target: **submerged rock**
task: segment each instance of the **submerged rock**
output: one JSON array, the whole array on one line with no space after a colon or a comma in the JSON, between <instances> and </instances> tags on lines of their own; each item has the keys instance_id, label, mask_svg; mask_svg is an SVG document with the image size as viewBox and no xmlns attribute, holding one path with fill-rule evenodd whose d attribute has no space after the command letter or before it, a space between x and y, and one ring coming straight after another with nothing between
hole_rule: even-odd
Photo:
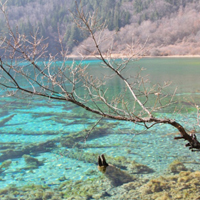
<instances>
[{"instance_id":1,"label":"submerged rock","mask_svg":"<svg viewBox=\"0 0 200 200\"><path fill-rule=\"evenodd\" d=\"M9 167L12 162L11 160L7 160L3 162L0 166L0 173L4 171Z\"/></svg>"},{"instance_id":2,"label":"submerged rock","mask_svg":"<svg viewBox=\"0 0 200 200\"><path fill-rule=\"evenodd\" d=\"M135 162L137 161L133 161L128 165L128 169L131 173L136 174L142 174L153 173L154 171L153 169L147 166L140 163Z\"/></svg>"},{"instance_id":3,"label":"submerged rock","mask_svg":"<svg viewBox=\"0 0 200 200\"><path fill-rule=\"evenodd\" d=\"M70 200L71 199L78 199L82 200L91 199L98 199L111 196L110 195L110 194L105 191L108 190L112 187L106 183L108 182L103 181L103 177L102 176L98 177L90 179L75 181L69 180L65 182L64 182L59 186L58 191L61 191L63 198L66 199Z\"/></svg>"},{"instance_id":4,"label":"submerged rock","mask_svg":"<svg viewBox=\"0 0 200 200\"><path fill-rule=\"evenodd\" d=\"M178 160L175 160L169 165L168 170L170 173L178 173L182 171L187 171L188 170L184 165L183 163Z\"/></svg>"},{"instance_id":5,"label":"submerged rock","mask_svg":"<svg viewBox=\"0 0 200 200\"><path fill-rule=\"evenodd\" d=\"M183 171L178 174L174 175L162 176L155 178L151 180L143 179L138 179L134 181L126 183L117 187L113 187L109 182L105 180L104 173L94 178L83 180L79 180L75 181L69 180L63 182L58 186L54 189L44 185L29 185L21 187L8 187L0 190L0 199L5 200L12 199L9 197L13 197L17 199L32 199L41 199L45 200L49 199L54 200L59 200L63 199L72 200L77 199L83 200L94 199L106 199L141 200L169 200L173 199L188 200L196 200L200 199L200 171L191 172L189 171Z\"/></svg>"},{"instance_id":6,"label":"submerged rock","mask_svg":"<svg viewBox=\"0 0 200 200\"><path fill-rule=\"evenodd\" d=\"M29 169L30 168L37 168L45 163L43 162L45 161L40 161L36 158L32 157L29 155L25 155L27 154L23 155L23 159L24 158L26 163Z\"/></svg>"},{"instance_id":7,"label":"submerged rock","mask_svg":"<svg viewBox=\"0 0 200 200\"><path fill-rule=\"evenodd\" d=\"M169 184L168 186L168 181L163 177L161 177L157 179L153 179L148 182L145 186L143 192L145 194L150 194L158 192L164 191L170 188Z\"/></svg>"},{"instance_id":8,"label":"submerged rock","mask_svg":"<svg viewBox=\"0 0 200 200\"><path fill-rule=\"evenodd\" d=\"M163 177L163 176L151 180L147 183L142 186L139 190L143 199L162 200L174 199L189 200L195 200L200 199L200 173L199 171L193 172L187 171L183 171L179 173L179 174L171 176L167 176Z\"/></svg>"}]
</instances>

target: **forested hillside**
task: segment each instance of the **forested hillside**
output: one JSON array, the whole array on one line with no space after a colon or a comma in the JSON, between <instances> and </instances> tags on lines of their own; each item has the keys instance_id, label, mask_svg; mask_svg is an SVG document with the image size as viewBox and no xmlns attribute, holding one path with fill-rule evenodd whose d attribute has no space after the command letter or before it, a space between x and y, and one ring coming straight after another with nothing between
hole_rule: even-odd
<instances>
[{"instance_id":1,"label":"forested hillside","mask_svg":"<svg viewBox=\"0 0 200 200\"><path fill-rule=\"evenodd\" d=\"M145 55L169 55L200 54L200 6L199 0L118 0L82 0L80 4L78 0L78 6L82 5L86 13L93 12L97 12L99 23L106 21L107 25L107 30L105 30L105 35L113 35L113 50L117 53L121 50L126 50L126 43L133 45L136 51L140 46L145 44ZM58 39L58 28L66 48L72 53L76 53L77 47L79 50L81 45L86 44L92 50L90 43L90 39L87 39L87 35L82 33L73 22L72 14L69 12L76 13L76 4L74 0L59 0L55 1L51 0L8 0L7 7L8 15L11 26L18 29L20 33L28 35L34 32L39 26L39 36L46 38L49 45L49 52L55 53L59 50ZM1 36L6 32L6 28L4 18L0 15ZM106 50L107 46L102 44L102 50Z\"/></svg>"}]
</instances>

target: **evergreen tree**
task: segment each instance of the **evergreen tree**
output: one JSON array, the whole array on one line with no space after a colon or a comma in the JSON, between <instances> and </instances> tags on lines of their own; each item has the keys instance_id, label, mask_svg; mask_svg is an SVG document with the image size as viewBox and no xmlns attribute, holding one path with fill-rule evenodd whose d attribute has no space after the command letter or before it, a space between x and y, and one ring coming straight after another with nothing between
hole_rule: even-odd
<instances>
[{"instance_id":1,"label":"evergreen tree","mask_svg":"<svg viewBox=\"0 0 200 200\"><path fill-rule=\"evenodd\" d=\"M39 25L40 34L45 38L49 37L52 44L55 42L58 32L57 28L62 26L61 33L66 33L64 41L69 45L71 49L85 38L78 29L74 27L73 19L69 11L69 8L72 13L76 13L76 1L72 0L59 0L55 1L51 0L45 1L47 0L9 0L7 4L10 15L9 18L13 27L18 26L18 30L22 33L28 35L33 32L33 25L36 29ZM122 27L123 27L130 22L130 18L134 15L137 16L133 19L138 19L139 24L145 20L149 20L154 21L160 19L168 14L169 16L169 8L173 8L173 12L178 10L181 6L185 7L189 3L198 3L198 0L182 0L178 1L174 0L107 0L98 1L100 0L78 0L78 6L83 8L84 12L88 14L90 12L96 12L99 25L100 24L106 22L107 26L110 31L114 30L118 31ZM162 1L168 2L163 6L168 6L166 10L165 7L160 8L165 12L161 12L160 10L152 10L152 5L159 3ZM31 25L29 21L26 13L31 13L33 15L35 23ZM4 22L0 19L1 28L0 33L5 32ZM130 10L125 10L127 9L127 5L131 5L132 4L134 9L134 13L131 13ZM44 12L39 12L35 8L44 8ZM20 12L24 9L29 9L28 12ZM1 0L3 4L6 0ZM11 7L12 10L9 10L10 5ZM33 9L33 5L36 6Z\"/></svg>"},{"instance_id":2,"label":"evergreen tree","mask_svg":"<svg viewBox=\"0 0 200 200\"><path fill-rule=\"evenodd\" d=\"M120 12L120 7L119 3L116 3L114 13L114 17L113 24L116 31L119 31L120 26L121 28L120 19L120 15L119 17L120 13L119 10Z\"/></svg>"},{"instance_id":3,"label":"evergreen tree","mask_svg":"<svg viewBox=\"0 0 200 200\"><path fill-rule=\"evenodd\" d=\"M73 50L72 49L75 43L76 46L81 40L82 39L80 35L80 31L77 27L76 24L73 24L71 27L70 35L68 40L67 43L69 50Z\"/></svg>"}]
</instances>

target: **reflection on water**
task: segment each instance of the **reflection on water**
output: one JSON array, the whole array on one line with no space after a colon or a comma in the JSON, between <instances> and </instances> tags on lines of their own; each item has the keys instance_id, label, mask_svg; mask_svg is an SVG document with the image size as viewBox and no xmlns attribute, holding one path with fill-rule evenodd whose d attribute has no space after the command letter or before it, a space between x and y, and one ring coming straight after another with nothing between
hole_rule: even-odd
<instances>
[{"instance_id":1,"label":"reflection on water","mask_svg":"<svg viewBox=\"0 0 200 200\"><path fill-rule=\"evenodd\" d=\"M178 134L175 129L167 125L158 125L148 130L129 122L123 122L105 119L100 122L96 128L90 135L86 143L84 140L88 130L99 120L98 116L86 112L69 103L50 101L42 99L35 99L31 101L8 98L0 98L0 132L1 136L0 145L0 199L6 198L27 199L69 199L73 197L78 199L197 199L200 195L200 174L199 169L200 159L199 152L192 152L184 147L185 142L172 140L174 136ZM197 120L197 109L188 101L198 104L200 96L198 80L200 59L188 59L184 58L174 59L146 59L133 63L130 67L139 65L146 68L146 72L154 83L169 79L173 83L169 91L178 86L176 97L180 101L175 105L187 107L180 113L172 113L174 107L164 113L157 113L158 116L174 118L189 130L196 130L198 137L199 128ZM107 162L123 170L128 174L133 177L132 181L118 186L113 186L109 179L97 169L97 159L100 154L105 154ZM119 82L115 82L113 92L118 92L122 89ZM93 67L98 63L92 61L93 73L98 69ZM120 176L114 171L112 177ZM131 73L129 69L123 73Z\"/></svg>"}]
</instances>

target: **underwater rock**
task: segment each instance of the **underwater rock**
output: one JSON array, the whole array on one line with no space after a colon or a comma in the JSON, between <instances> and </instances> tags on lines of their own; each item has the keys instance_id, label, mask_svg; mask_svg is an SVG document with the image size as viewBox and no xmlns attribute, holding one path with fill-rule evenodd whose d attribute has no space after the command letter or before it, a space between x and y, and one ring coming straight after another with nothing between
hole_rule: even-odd
<instances>
[{"instance_id":1,"label":"underwater rock","mask_svg":"<svg viewBox=\"0 0 200 200\"><path fill-rule=\"evenodd\" d=\"M105 192L99 192L99 193L92 196L94 199L102 199L103 197L103 199L107 197L107 198L111 196L109 193Z\"/></svg>"},{"instance_id":2,"label":"underwater rock","mask_svg":"<svg viewBox=\"0 0 200 200\"><path fill-rule=\"evenodd\" d=\"M102 155L98 157L98 167L99 171L103 173L109 180L113 186L119 186L125 183L126 183L130 182L135 181L136 178L124 171L114 166L115 165L107 164L107 163L103 154Z\"/></svg>"},{"instance_id":3,"label":"underwater rock","mask_svg":"<svg viewBox=\"0 0 200 200\"><path fill-rule=\"evenodd\" d=\"M64 200L65 199L69 200L72 199L78 199L82 200L87 199L98 199L101 197L109 196L109 195L106 191L106 190L111 188L111 187L108 183L103 180L103 176L100 176L90 179L75 181L69 180L65 182L64 182L59 186L58 190L61 191Z\"/></svg>"},{"instance_id":4,"label":"underwater rock","mask_svg":"<svg viewBox=\"0 0 200 200\"><path fill-rule=\"evenodd\" d=\"M54 192L50 190L48 190L44 192L43 196L43 200L47 200L52 198L54 196Z\"/></svg>"},{"instance_id":5,"label":"underwater rock","mask_svg":"<svg viewBox=\"0 0 200 200\"><path fill-rule=\"evenodd\" d=\"M27 154L23 155L23 159L24 158L26 163L29 169L30 168L37 168L42 165L44 164L44 160L42 161L40 161L36 158L32 157L29 155L25 155Z\"/></svg>"},{"instance_id":6,"label":"underwater rock","mask_svg":"<svg viewBox=\"0 0 200 200\"><path fill-rule=\"evenodd\" d=\"M63 176L57 179L60 181L66 181L66 177L65 176Z\"/></svg>"},{"instance_id":7,"label":"underwater rock","mask_svg":"<svg viewBox=\"0 0 200 200\"><path fill-rule=\"evenodd\" d=\"M143 181L143 178L133 182L126 183L120 186L116 187L111 186L107 180L106 182L104 174L94 178L83 180L75 181L69 180L62 182L59 186L54 189L50 189L50 187L43 185L29 185L21 187L8 187L0 190L0 200L7 200L11 197L23 200L34 200L38 199L45 200L51 199L52 200L59 200L63 199L70 200L84 200L95 199L100 200L104 199L139 200L173 200L177 199L184 200L196 200L200 199L200 171L191 172L189 171L183 171L178 174L174 175L162 176L151 180L147 180Z\"/></svg>"},{"instance_id":8,"label":"underwater rock","mask_svg":"<svg viewBox=\"0 0 200 200\"><path fill-rule=\"evenodd\" d=\"M95 170L91 169L93 170L87 170L84 174L88 176L95 175L99 174L98 173L97 170Z\"/></svg>"},{"instance_id":9,"label":"underwater rock","mask_svg":"<svg viewBox=\"0 0 200 200\"><path fill-rule=\"evenodd\" d=\"M61 200L63 199L62 196L61 192L57 190L52 190L47 186L41 185L37 185L31 184L33 185L27 185L22 187L18 187L14 186L12 187L10 186L3 189L0 189L0 199L3 200Z\"/></svg>"},{"instance_id":10,"label":"underwater rock","mask_svg":"<svg viewBox=\"0 0 200 200\"><path fill-rule=\"evenodd\" d=\"M128 165L128 171L129 171L134 174L142 174L153 173L154 171L153 169L147 166L136 162L137 161L132 161L131 164Z\"/></svg>"},{"instance_id":11,"label":"underwater rock","mask_svg":"<svg viewBox=\"0 0 200 200\"><path fill-rule=\"evenodd\" d=\"M7 160L3 162L0 166L0 173L4 171L9 167L12 162L11 160Z\"/></svg>"},{"instance_id":12,"label":"underwater rock","mask_svg":"<svg viewBox=\"0 0 200 200\"><path fill-rule=\"evenodd\" d=\"M162 177L161 177L157 179L153 179L148 182L145 186L143 192L145 194L150 194L158 192L164 191L168 189L169 189L169 184L168 186L167 180Z\"/></svg>"},{"instance_id":13,"label":"underwater rock","mask_svg":"<svg viewBox=\"0 0 200 200\"><path fill-rule=\"evenodd\" d=\"M167 176L163 177L163 176L151 180L140 188L139 191L144 199L154 199L159 200L172 199L191 200L195 200L200 199L200 171L193 172L187 171L183 171L179 173L179 174L171 176Z\"/></svg>"},{"instance_id":14,"label":"underwater rock","mask_svg":"<svg viewBox=\"0 0 200 200\"><path fill-rule=\"evenodd\" d=\"M182 171L187 171L188 170L184 165L183 163L178 160L175 160L169 165L168 170L170 173L178 173Z\"/></svg>"},{"instance_id":15,"label":"underwater rock","mask_svg":"<svg viewBox=\"0 0 200 200\"><path fill-rule=\"evenodd\" d=\"M165 193L164 191L162 195L157 197L155 195L155 199L158 200L171 200L172 199L170 195L166 192Z\"/></svg>"},{"instance_id":16,"label":"underwater rock","mask_svg":"<svg viewBox=\"0 0 200 200\"><path fill-rule=\"evenodd\" d=\"M9 189L7 188L2 188L4 189L0 189L0 195L4 195L9 193Z\"/></svg>"}]
</instances>

